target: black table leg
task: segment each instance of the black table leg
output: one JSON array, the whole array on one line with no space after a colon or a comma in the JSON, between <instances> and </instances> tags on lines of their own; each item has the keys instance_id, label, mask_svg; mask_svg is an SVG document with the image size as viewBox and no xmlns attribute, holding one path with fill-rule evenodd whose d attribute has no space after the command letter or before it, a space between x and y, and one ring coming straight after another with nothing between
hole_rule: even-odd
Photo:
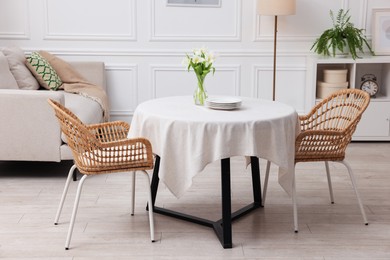
<instances>
[{"instance_id":1,"label":"black table leg","mask_svg":"<svg viewBox=\"0 0 390 260\"><path fill-rule=\"evenodd\" d=\"M159 176L158 176L160 164L160 158L157 154L155 157L155 161L153 173L151 184L151 188L152 198L153 208L155 203L158 188L159 182Z\"/></svg>"},{"instance_id":2,"label":"black table leg","mask_svg":"<svg viewBox=\"0 0 390 260\"><path fill-rule=\"evenodd\" d=\"M259 206L263 207L262 202L261 187L260 174L259 159L256 157L251 156L251 167L252 177L253 195L254 203L258 206Z\"/></svg>"},{"instance_id":3,"label":"black table leg","mask_svg":"<svg viewBox=\"0 0 390 260\"><path fill-rule=\"evenodd\" d=\"M159 179L158 175L160 163L160 157L157 155L156 154L152 178L151 185L152 203L153 209L155 203L157 192L159 183ZM149 210L149 206L147 203L146 209L147 211Z\"/></svg>"},{"instance_id":4,"label":"black table leg","mask_svg":"<svg viewBox=\"0 0 390 260\"><path fill-rule=\"evenodd\" d=\"M260 172L258 157L251 157L252 169L252 181L254 202L232 213L231 212L231 187L230 164L230 158L221 159L221 181L222 203L222 217L220 220L214 221L209 220L186 214L164 208L154 206L157 193L159 181L158 170L159 172L160 157L156 155L155 167L153 173L151 185L153 206L153 209L155 213L161 214L194 223L213 228L223 247L224 248L232 248L232 221L237 219L260 207L261 207L261 195Z\"/></svg>"},{"instance_id":5,"label":"black table leg","mask_svg":"<svg viewBox=\"0 0 390 260\"><path fill-rule=\"evenodd\" d=\"M232 229L231 206L231 188L230 165L230 158L221 160L221 171L222 205L222 223L220 223L222 226L222 234L217 234L220 240L220 241L224 248L232 248Z\"/></svg>"}]
</instances>

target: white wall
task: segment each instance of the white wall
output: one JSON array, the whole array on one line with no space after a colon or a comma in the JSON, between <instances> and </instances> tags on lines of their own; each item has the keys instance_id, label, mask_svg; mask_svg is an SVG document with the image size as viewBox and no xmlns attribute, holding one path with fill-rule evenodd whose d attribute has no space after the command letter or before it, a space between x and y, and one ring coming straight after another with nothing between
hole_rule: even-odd
<instances>
[{"instance_id":1,"label":"white wall","mask_svg":"<svg viewBox=\"0 0 390 260\"><path fill-rule=\"evenodd\" d=\"M240 95L272 99L273 35L273 17L256 15L256 0L221 0L221 7L187 7L167 6L165 0L0 0L0 46L18 45L27 52L44 49L66 60L97 60L106 62L108 91L111 102L111 112L113 119L124 119L129 121L138 103L149 99L171 95L192 95L196 84L194 72L187 72L181 63L185 53L196 47L206 46L218 54L215 76L207 76L206 85L209 94ZM297 0L297 13L293 16L279 16L278 29L276 99L294 106L299 113L309 110L305 101L306 88L313 88L306 84L306 58L314 54L309 50L316 37L325 29L330 26L329 10L349 9L356 26L366 29L367 37L371 39L371 12L373 8L390 8L390 0Z\"/></svg>"}]
</instances>

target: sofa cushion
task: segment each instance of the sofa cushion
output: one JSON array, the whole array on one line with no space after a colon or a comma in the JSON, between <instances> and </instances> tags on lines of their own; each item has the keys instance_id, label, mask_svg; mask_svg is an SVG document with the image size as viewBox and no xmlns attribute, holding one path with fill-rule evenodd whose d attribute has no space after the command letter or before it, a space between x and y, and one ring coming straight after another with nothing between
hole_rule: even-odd
<instances>
[{"instance_id":1,"label":"sofa cushion","mask_svg":"<svg viewBox=\"0 0 390 260\"><path fill-rule=\"evenodd\" d=\"M29 90L39 90L39 84L38 82L27 67L25 63L26 62L26 58L23 50L17 47L6 47L1 50L7 58L11 73L12 73L20 89Z\"/></svg>"},{"instance_id":2,"label":"sofa cushion","mask_svg":"<svg viewBox=\"0 0 390 260\"><path fill-rule=\"evenodd\" d=\"M90 124L103 123L103 111L99 103L91 99L78 94L64 92L65 102L65 106L69 109L86 125ZM66 142L66 137L62 133L61 137L64 142Z\"/></svg>"},{"instance_id":3,"label":"sofa cushion","mask_svg":"<svg viewBox=\"0 0 390 260\"><path fill-rule=\"evenodd\" d=\"M0 52L0 89L18 89L18 85L13 75L10 70L7 58L6 58L2 52Z\"/></svg>"},{"instance_id":4,"label":"sofa cushion","mask_svg":"<svg viewBox=\"0 0 390 260\"><path fill-rule=\"evenodd\" d=\"M39 51L39 54L50 63L50 64L57 72L60 78L63 83L61 87L65 92L79 94L92 99L99 103L102 107L105 121L109 121L109 103L107 95L104 89L100 86L95 85L88 81L67 62L64 60L48 52L44 51Z\"/></svg>"},{"instance_id":5,"label":"sofa cushion","mask_svg":"<svg viewBox=\"0 0 390 260\"><path fill-rule=\"evenodd\" d=\"M34 52L25 60L27 60L26 64L32 73L36 78L42 87L43 87L50 90L58 90L59 88L62 84L62 82L60 78L57 73L47 60L42 57L38 52Z\"/></svg>"}]
</instances>

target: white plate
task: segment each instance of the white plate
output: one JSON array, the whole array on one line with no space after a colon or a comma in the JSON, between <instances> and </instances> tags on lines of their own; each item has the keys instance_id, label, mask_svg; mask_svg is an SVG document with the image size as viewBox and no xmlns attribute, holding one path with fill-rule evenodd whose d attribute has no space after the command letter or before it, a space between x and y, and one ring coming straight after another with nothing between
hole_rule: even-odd
<instances>
[{"instance_id":1,"label":"white plate","mask_svg":"<svg viewBox=\"0 0 390 260\"><path fill-rule=\"evenodd\" d=\"M216 97L212 98L208 98L205 103L207 107L212 109L227 110L231 110L239 108L241 106L242 100L238 98L230 97Z\"/></svg>"},{"instance_id":2,"label":"white plate","mask_svg":"<svg viewBox=\"0 0 390 260\"><path fill-rule=\"evenodd\" d=\"M207 108L217 110L232 110L240 108L238 107L224 107L210 106L206 106Z\"/></svg>"},{"instance_id":3,"label":"white plate","mask_svg":"<svg viewBox=\"0 0 390 260\"><path fill-rule=\"evenodd\" d=\"M218 105L236 105L236 106L241 104L242 100L238 98L230 97L216 97L214 98L210 98L206 99L206 103Z\"/></svg>"}]
</instances>

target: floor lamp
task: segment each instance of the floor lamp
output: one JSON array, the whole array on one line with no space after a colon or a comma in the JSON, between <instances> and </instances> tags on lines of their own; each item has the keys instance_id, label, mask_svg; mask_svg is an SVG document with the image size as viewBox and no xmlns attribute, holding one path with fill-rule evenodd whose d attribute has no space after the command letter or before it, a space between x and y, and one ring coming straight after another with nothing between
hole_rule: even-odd
<instances>
[{"instance_id":1,"label":"floor lamp","mask_svg":"<svg viewBox=\"0 0 390 260\"><path fill-rule=\"evenodd\" d=\"M295 14L296 6L296 0L257 0L257 13L261 15L270 15L275 16L274 33L274 42L273 77L273 101L275 101L275 94L276 74L276 56L277 34L277 17L281 15L290 15Z\"/></svg>"}]
</instances>

